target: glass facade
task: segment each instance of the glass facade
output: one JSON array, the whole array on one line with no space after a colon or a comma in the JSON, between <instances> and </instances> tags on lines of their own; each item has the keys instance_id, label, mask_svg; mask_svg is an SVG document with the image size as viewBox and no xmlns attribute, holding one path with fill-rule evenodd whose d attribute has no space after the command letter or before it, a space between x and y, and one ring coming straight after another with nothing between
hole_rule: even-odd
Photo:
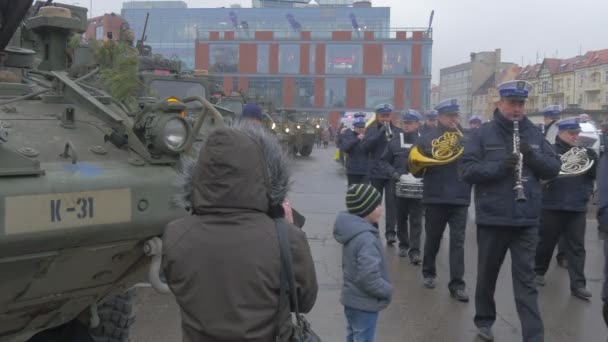
<instances>
[{"instance_id":1,"label":"glass facade","mask_svg":"<svg viewBox=\"0 0 608 342\"><path fill-rule=\"evenodd\" d=\"M128 22L136 37L141 37L147 12L150 14L146 34L148 43L156 54L161 50L172 55L183 56L176 49L193 49L195 39L208 40L210 31L236 31L235 37L239 39L254 39L254 31L274 31L274 39L299 38L299 31L310 31L313 39L331 39L332 31L342 30L353 31L352 14L358 26L375 32L375 38L390 38L390 8L386 7L359 8L345 7L341 8L317 7L313 8L123 8L122 16ZM195 67L192 59L186 63L189 68Z\"/></svg>"},{"instance_id":2,"label":"glass facade","mask_svg":"<svg viewBox=\"0 0 608 342\"><path fill-rule=\"evenodd\" d=\"M279 63L278 67L279 73L287 73L296 74L300 72L300 44L279 44L279 48L278 50L279 58L278 56Z\"/></svg>"},{"instance_id":3,"label":"glass facade","mask_svg":"<svg viewBox=\"0 0 608 342\"><path fill-rule=\"evenodd\" d=\"M365 104L366 108L374 108L381 104L387 103L394 104L394 79L381 79L368 78L366 81L365 100Z\"/></svg>"},{"instance_id":4,"label":"glass facade","mask_svg":"<svg viewBox=\"0 0 608 342\"><path fill-rule=\"evenodd\" d=\"M404 95L403 93L404 99L404 109L412 109L411 107L412 105L411 100L412 88L412 84L411 80L406 79L404 82Z\"/></svg>"},{"instance_id":5,"label":"glass facade","mask_svg":"<svg viewBox=\"0 0 608 342\"><path fill-rule=\"evenodd\" d=\"M209 72L218 73L234 73L238 72L239 54L239 48L238 44L224 43L226 44L209 44Z\"/></svg>"},{"instance_id":6,"label":"glass facade","mask_svg":"<svg viewBox=\"0 0 608 342\"><path fill-rule=\"evenodd\" d=\"M432 61L432 45L430 44L426 44L422 46L422 71L423 75L431 75Z\"/></svg>"},{"instance_id":7,"label":"glass facade","mask_svg":"<svg viewBox=\"0 0 608 342\"><path fill-rule=\"evenodd\" d=\"M270 48L269 44L257 44L257 72L260 73L268 73L269 71L269 64Z\"/></svg>"},{"instance_id":8,"label":"glass facade","mask_svg":"<svg viewBox=\"0 0 608 342\"><path fill-rule=\"evenodd\" d=\"M363 54L363 46L354 44L326 44L326 54L325 61L327 74L362 74Z\"/></svg>"},{"instance_id":9,"label":"glass facade","mask_svg":"<svg viewBox=\"0 0 608 342\"><path fill-rule=\"evenodd\" d=\"M346 106L346 78L325 78L324 83L325 95L325 99L324 101L325 107L334 108L342 108Z\"/></svg>"},{"instance_id":10,"label":"glass facade","mask_svg":"<svg viewBox=\"0 0 608 342\"><path fill-rule=\"evenodd\" d=\"M421 81L422 85L422 94L421 109L425 111L430 109L431 97L431 81L430 79L426 79Z\"/></svg>"},{"instance_id":11,"label":"glass facade","mask_svg":"<svg viewBox=\"0 0 608 342\"><path fill-rule=\"evenodd\" d=\"M283 105L283 93L284 83L282 77L256 77L254 78L250 78L248 82L248 95L256 101L259 102L264 102L279 107Z\"/></svg>"},{"instance_id":12,"label":"glass facade","mask_svg":"<svg viewBox=\"0 0 608 342\"><path fill-rule=\"evenodd\" d=\"M314 107L314 78L310 77L305 77L301 78L296 78L295 81L293 99L295 107L306 107L310 108Z\"/></svg>"},{"instance_id":13,"label":"glass facade","mask_svg":"<svg viewBox=\"0 0 608 342\"><path fill-rule=\"evenodd\" d=\"M313 74L316 73L316 45L314 44L310 44L309 51L310 55L309 66L309 73Z\"/></svg>"},{"instance_id":14,"label":"glass facade","mask_svg":"<svg viewBox=\"0 0 608 342\"><path fill-rule=\"evenodd\" d=\"M411 73L412 51L412 45L396 44L385 44L383 47L383 74L388 75L403 75Z\"/></svg>"}]
</instances>

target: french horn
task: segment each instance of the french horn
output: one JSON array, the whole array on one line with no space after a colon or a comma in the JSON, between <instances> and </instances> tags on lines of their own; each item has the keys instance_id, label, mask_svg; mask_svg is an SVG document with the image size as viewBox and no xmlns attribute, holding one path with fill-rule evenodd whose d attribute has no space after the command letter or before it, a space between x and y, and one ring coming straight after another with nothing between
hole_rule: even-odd
<instances>
[{"instance_id":1,"label":"french horn","mask_svg":"<svg viewBox=\"0 0 608 342\"><path fill-rule=\"evenodd\" d=\"M561 161L561 168L558 177L567 177L578 176L584 174L591 169L594 165L594 160L589 158L587 154L587 149L584 147L573 147L565 153L560 157Z\"/></svg>"},{"instance_id":2,"label":"french horn","mask_svg":"<svg viewBox=\"0 0 608 342\"><path fill-rule=\"evenodd\" d=\"M414 146L409 153L408 162L409 171L414 175L419 175L422 170L429 167L448 164L454 161L464 153L464 147L460 143L460 139L463 135L460 130L456 129L456 131L451 131L445 132L437 138L432 140L431 145L431 157L424 156L416 145Z\"/></svg>"}]
</instances>

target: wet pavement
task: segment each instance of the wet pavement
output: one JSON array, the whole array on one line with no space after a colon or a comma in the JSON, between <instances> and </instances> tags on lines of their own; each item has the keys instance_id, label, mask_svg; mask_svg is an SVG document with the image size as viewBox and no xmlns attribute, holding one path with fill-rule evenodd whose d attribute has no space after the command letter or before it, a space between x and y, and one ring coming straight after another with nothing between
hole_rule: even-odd
<instances>
[{"instance_id":1,"label":"wet pavement","mask_svg":"<svg viewBox=\"0 0 608 342\"><path fill-rule=\"evenodd\" d=\"M420 267L411 265L407 258L399 258L396 248L386 247L389 269L395 291L391 305L381 313L378 326L377 341L445 342L465 342L478 341L473 321L474 311L474 292L477 263L477 251L473 211L471 207L465 247L466 272L465 279L472 301L468 303L457 302L450 297L447 287L449 270L448 255L448 237L446 233L437 261L438 282L436 290L429 290L423 287ZM341 247L332 237L333 221L337 212L344 209L344 195L346 188L346 178L342 169L333 159L334 148L325 149L315 149L309 158L296 158L294 169L294 183L290 196L293 206L305 215L307 220L304 229L307 233L315 262L320 290L315 308L307 316L314 329L322 338L324 342L345 341L345 323L342 307L339 302L341 279ZM567 271L555 265L554 260L545 277L547 285L540 289L540 304L546 332L545 342L605 341L608 334L601 315L601 293L603 258L601 244L597 239L596 220L588 220L586 242L587 253L586 272L588 288L593 294L592 301L586 302L575 298L570 295ZM137 289L135 312L137 316L131 334L131 342L156 342L181 341L179 310L171 295L158 295L151 288L141 287ZM521 341L521 329L514 304L510 271L510 260L508 255L500 273L496 294L496 301L498 317L493 329L496 341Z\"/></svg>"}]
</instances>

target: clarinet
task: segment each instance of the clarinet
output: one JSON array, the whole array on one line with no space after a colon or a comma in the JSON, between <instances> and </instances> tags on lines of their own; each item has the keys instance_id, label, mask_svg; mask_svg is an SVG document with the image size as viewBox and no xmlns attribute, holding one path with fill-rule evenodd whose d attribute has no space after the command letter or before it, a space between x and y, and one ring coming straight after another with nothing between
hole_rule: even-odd
<instances>
[{"instance_id":1,"label":"clarinet","mask_svg":"<svg viewBox=\"0 0 608 342\"><path fill-rule=\"evenodd\" d=\"M523 168L523 155L520 151L520 146L519 123L516 119L513 122L513 152L518 158L518 162L516 166L515 173L515 185L514 189L516 192L516 201L520 202L522 201L526 201L527 199L524 193L524 189L522 180Z\"/></svg>"}]
</instances>

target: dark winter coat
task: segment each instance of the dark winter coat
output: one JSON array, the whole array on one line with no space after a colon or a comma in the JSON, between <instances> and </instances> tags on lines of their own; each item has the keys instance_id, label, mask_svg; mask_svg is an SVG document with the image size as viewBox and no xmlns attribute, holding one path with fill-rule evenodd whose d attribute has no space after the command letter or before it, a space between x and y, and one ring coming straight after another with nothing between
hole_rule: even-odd
<instances>
[{"instance_id":1,"label":"dark winter coat","mask_svg":"<svg viewBox=\"0 0 608 342\"><path fill-rule=\"evenodd\" d=\"M354 130L349 130L342 134L341 140L342 144L341 145L342 150L347 154L346 159L346 173L350 175L366 175L368 170L368 154L363 150L361 141L358 137L358 135Z\"/></svg>"},{"instance_id":2,"label":"dark winter coat","mask_svg":"<svg viewBox=\"0 0 608 342\"><path fill-rule=\"evenodd\" d=\"M285 198L289 182L287 158L277 141L260 127L245 125L240 127L220 128L210 133L193 168L187 168L185 176L192 188L186 191L186 205L192 208L193 214L167 224L163 240L163 269L167 282L181 309L182 334L184 342L249 341L274 341L277 316L280 321L281 341L287 341L293 330L286 296L282 308L278 308L280 288L280 253L274 222L268 212L279 207ZM315 303L317 287L314 265L305 233L293 225L288 225L288 234L293 256L293 263L300 309L303 313L310 311Z\"/></svg>"},{"instance_id":3,"label":"dark winter coat","mask_svg":"<svg viewBox=\"0 0 608 342\"><path fill-rule=\"evenodd\" d=\"M608 174L608 154L604 154L600 160L600 164L598 170L599 177L597 177L597 183L599 195L598 206L597 221L598 219L598 228L603 238L608 239L608 177L605 176ZM608 274L606 278L608 282Z\"/></svg>"},{"instance_id":4,"label":"dark winter coat","mask_svg":"<svg viewBox=\"0 0 608 342\"><path fill-rule=\"evenodd\" d=\"M391 175L387 173L381 161L381 158L388 144L388 140L385 131L385 126L378 123L366 129L365 137L362 142L362 148L368 155L369 164L368 179L387 179L391 178ZM391 124L391 130L393 134L393 139L398 139L398 134L403 131Z\"/></svg>"},{"instance_id":5,"label":"dark winter coat","mask_svg":"<svg viewBox=\"0 0 608 342\"><path fill-rule=\"evenodd\" d=\"M334 227L334 238L343 245L342 256L343 283L341 297L341 303L345 306L364 311L377 312L387 307L391 299L393 289L388 276L388 271L383 247L378 230L362 218L358 216L344 212L337 215Z\"/></svg>"},{"instance_id":6,"label":"dark winter coat","mask_svg":"<svg viewBox=\"0 0 608 342\"><path fill-rule=\"evenodd\" d=\"M504 160L513 152L513 123L496 110L494 114L494 120L484 124L470 139L465 145L465 150L461 160L461 167L464 179L475 186L476 220L478 224L500 226L538 226L541 209L542 191L540 179L552 179L558 175L561 164L551 145L544 138L541 131L527 117L520 121L520 141L528 143L531 148L530 152L524 156L523 174L522 179L527 201L519 202L515 200L516 192L512 189L515 185L515 169L504 167Z\"/></svg>"},{"instance_id":7,"label":"dark winter coat","mask_svg":"<svg viewBox=\"0 0 608 342\"><path fill-rule=\"evenodd\" d=\"M580 212L586 212L589 199L593 191L595 177L596 175L595 168L597 167L598 159L592 148L590 153L593 155L594 165L589 171L582 175L578 176L557 178L545 184L543 191L543 201L542 205L543 209L567 211ZM554 147L555 151L558 155L562 155L570 150L572 147L566 143L557 136Z\"/></svg>"},{"instance_id":8,"label":"dark winter coat","mask_svg":"<svg viewBox=\"0 0 608 342\"><path fill-rule=\"evenodd\" d=\"M470 205L471 186L461 178L457 161L442 165L432 166L425 169L423 176L423 194L422 203L427 204L441 204L466 206ZM454 131L445 127L439 123L439 125L422 136L418 139L417 145L422 154L429 157L432 155L432 141L442 135L447 131Z\"/></svg>"},{"instance_id":9,"label":"dark winter coat","mask_svg":"<svg viewBox=\"0 0 608 342\"><path fill-rule=\"evenodd\" d=\"M408 168L408 159L410 150L416 143L419 137L418 131L409 133L401 132L398 134L397 138L390 141L381 158L382 162L387 174L392 175L400 175L409 173Z\"/></svg>"}]
</instances>

